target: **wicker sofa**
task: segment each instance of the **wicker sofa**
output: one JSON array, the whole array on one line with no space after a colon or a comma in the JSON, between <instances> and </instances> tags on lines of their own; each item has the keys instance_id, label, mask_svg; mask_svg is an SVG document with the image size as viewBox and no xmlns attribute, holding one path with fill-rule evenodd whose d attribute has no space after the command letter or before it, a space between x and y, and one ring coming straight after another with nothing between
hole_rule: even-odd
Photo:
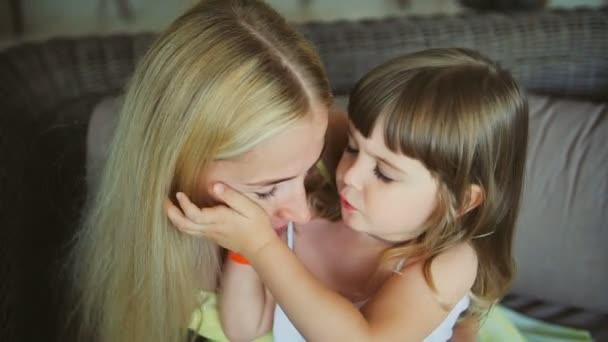
<instances>
[{"instance_id":1,"label":"wicker sofa","mask_svg":"<svg viewBox=\"0 0 608 342\"><path fill-rule=\"evenodd\" d=\"M608 256L605 245L608 241L608 157L605 152L608 141L608 10L580 10L501 14L467 14L459 16L421 17L305 24L298 27L319 49L336 94L347 94L355 81L371 68L390 57L428 47L460 46L474 48L499 61L532 93L547 96L534 96L531 106L538 117L531 122L531 146L524 203L515 243L515 256L520 270L513 291L504 301L505 305L546 321L589 329L596 340L608 340ZM62 262L69 241L75 230L87 190L86 182L87 136L96 127L88 125L91 114L100 101L120 93L136 62L154 38L154 34L133 34L102 37L65 38L19 45L0 52L0 341L69 341L64 326L68 313L64 307L66 275ZM563 120L556 129L552 120ZM567 135L578 126L575 137Z\"/></svg>"}]
</instances>

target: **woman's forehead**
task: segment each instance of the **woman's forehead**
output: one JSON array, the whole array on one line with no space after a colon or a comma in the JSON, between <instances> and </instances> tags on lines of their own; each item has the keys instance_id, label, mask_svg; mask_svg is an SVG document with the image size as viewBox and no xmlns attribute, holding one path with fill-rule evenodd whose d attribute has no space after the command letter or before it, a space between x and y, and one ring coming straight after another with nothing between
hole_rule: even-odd
<instances>
[{"instance_id":1,"label":"woman's forehead","mask_svg":"<svg viewBox=\"0 0 608 342\"><path fill-rule=\"evenodd\" d=\"M242 184L255 184L296 177L305 173L317 160L323 149L326 124L315 120L297 120L299 121L278 134L268 139L244 154L236 157L216 162L216 171L221 172Z\"/></svg>"}]
</instances>

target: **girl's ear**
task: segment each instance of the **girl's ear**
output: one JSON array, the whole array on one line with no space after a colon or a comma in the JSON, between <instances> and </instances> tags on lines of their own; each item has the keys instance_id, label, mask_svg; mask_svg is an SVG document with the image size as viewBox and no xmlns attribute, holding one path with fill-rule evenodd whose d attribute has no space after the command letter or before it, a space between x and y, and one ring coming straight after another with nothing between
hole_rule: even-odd
<instances>
[{"instance_id":1,"label":"girl's ear","mask_svg":"<svg viewBox=\"0 0 608 342\"><path fill-rule=\"evenodd\" d=\"M467 192L466 199L462 208L459 215L463 215L471 210L479 206L483 202L484 198L484 193L482 188L478 185L472 184Z\"/></svg>"}]
</instances>

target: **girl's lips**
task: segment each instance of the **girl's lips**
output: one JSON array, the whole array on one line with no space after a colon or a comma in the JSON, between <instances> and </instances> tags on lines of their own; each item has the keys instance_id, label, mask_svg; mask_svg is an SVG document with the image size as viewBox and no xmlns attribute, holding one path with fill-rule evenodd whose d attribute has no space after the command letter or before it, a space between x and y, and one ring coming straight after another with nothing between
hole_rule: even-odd
<instances>
[{"instance_id":1,"label":"girl's lips","mask_svg":"<svg viewBox=\"0 0 608 342\"><path fill-rule=\"evenodd\" d=\"M341 206L345 209L349 211L353 211L357 209L351 205L345 198L346 197L340 196L340 200Z\"/></svg>"}]
</instances>

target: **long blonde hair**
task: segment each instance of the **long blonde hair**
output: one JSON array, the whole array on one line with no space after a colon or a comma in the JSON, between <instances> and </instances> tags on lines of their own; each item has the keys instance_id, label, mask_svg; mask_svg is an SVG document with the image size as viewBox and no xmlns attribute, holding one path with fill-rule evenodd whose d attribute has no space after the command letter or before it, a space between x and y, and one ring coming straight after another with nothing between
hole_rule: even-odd
<instances>
[{"instance_id":1,"label":"long blonde hair","mask_svg":"<svg viewBox=\"0 0 608 342\"><path fill-rule=\"evenodd\" d=\"M182 190L200 205L206 204L202 184L206 169L213 160L236 156L247 151L309 113L313 105L331 105L330 89L318 55L302 36L298 34L273 10L262 2L253 0L211 0L199 3L174 22L156 41L140 62L130 82L121 114L98 189L89 201L81 230L76 237L71 259L74 272L74 292L81 338L103 342L132 341L185 341L189 318L200 301L199 289L215 290L221 268L221 257L216 244L179 233L166 218L162 202Z\"/></svg>"},{"instance_id":2,"label":"long blonde hair","mask_svg":"<svg viewBox=\"0 0 608 342\"><path fill-rule=\"evenodd\" d=\"M473 304L468 313L478 317L505 294L512 280L514 269L511 248L514 226L518 211L523 182L528 130L528 108L525 96L509 73L490 60L471 50L455 49L430 49L393 59L374 69L358 82L351 94L348 109L350 120L365 137L369 137L378 119L382 118L386 146L391 150L420 160L439 183L438 206L427 222L424 232L413 240L398 245L387 250L383 260L387 262L399 258L424 260L425 277L433 290L434 286L429 267L435 256L458 243L469 242L475 249L479 260L477 277L472 289ZM461 214L466 207L471 184L479 185L483 191L483 202L471 211Z\"/></svg>"}]
</instances>

